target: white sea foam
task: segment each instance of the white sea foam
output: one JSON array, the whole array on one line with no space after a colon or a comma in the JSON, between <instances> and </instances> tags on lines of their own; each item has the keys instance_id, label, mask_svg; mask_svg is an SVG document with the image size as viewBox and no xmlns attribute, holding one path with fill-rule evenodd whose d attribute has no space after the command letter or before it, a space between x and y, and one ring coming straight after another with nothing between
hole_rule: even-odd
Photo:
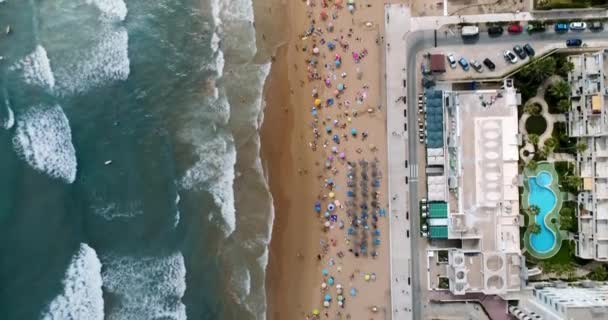
<instances>
[{"instance_id":1,"label":"white sea foam","mask_svg":"<svg viewBox=\"0 0 608 320\"><path fill-rule=\"evenodd\" d=\"M141 202L137 201L133 201L124 206L121 206L116 203L110 203L103 206L97 207L94 208L94 213L100 216L109 221L116 219L126 219L133 218L137 216L143 215L143 211Z\"/></svg>"},{"instance_id":2,"label":"white sea foam","mask_svg":"<svg viewBox=\"0 0 608 320\"><path fill-rule=\"evenodd\" d=\"M51 68L50 61L47 55L47 52L43 46L39 45L34 50L34 51L23 58L13 65L10 69L13 70L17 70L22 71L25 82L29 84L38 86L52 90L55 85L55 78Z\"/></svg>"},{"instance_id":3,"label":"white sea foam","mask_svg":"<svg viewBox=\"0 0 608 320\"><path fill-rule=\"evenodd\" d=\"M57 85L60 95L81 93L93 87L109 83L113 81L127 80L130 72L130 63L128 55L128 35L125 28L120 27L116 29L99 30L101 35L94 47L75 51L73 59L64 59L65 62L55 66L56 73Z\"/></svg>"},{"instance_id":4,"label":"white sea foam","mask_svg":"<svg viewBox=\"0 0 608 320\"><path fill-rule=\"evenodd\" d=\"M81 244L79 251L73 258L67 270L63 282L63 292L52 300L40 318L44 320L57 320L76 319L99 320L104 319L104 304L102 290L101 264L94 249L85 244Z\"/></svg>"},{"instance_id":5,"label":"white sea foam","mask_svg":"<svg viewBox=\"0 0 608 320\"><path fill-rule=\"evenodd\" d=\"M77 162L75 150L72 141L71 131L68 119L59 105L50 106L38 105L30 109L17 117L15 134L13 138L13 144L17 154L33 168L50 176L56 178L63 180L68 183L74 182L77 171Z\"/></svg>"},{"instance_id":6,"label":"white sea foam","mask_svg":"<svg viewBox=\"0 0 608 320\"><path fill-rule=\"evenodd\" d=\"M0 119L2 124L2 127L7 130L12 128L13 127L15 122L14 115L14 114L11 108L7 106L6 109L6 113L4 117L4 119Z\"/></svg>"},{"instance_id":7,"label":"white sea foam","mask_svg":"<svg viewBox=\"0 0 608 320\"><path fill-rule=\"evenodd\" d=\"M209 141L196 145L196 153L199 159L191 168L187 170L180 182L182 188L190 190L195 190L206 189L212 196L216 205L220 208L223 221L222 225L226 234L229 235L235 230L236 224L234 201L233 183L235 175L234 170L234 166L236 162L236 152L234 148L232 137L228 135L218 133Z\"/></svg>"},{"instance_id":8,"label":"white sea foam","mask_svg":"<svg viewBox=\"0 0 608 320\"><path fill-rule=\"evenodd\" d=\"M94 5L102 12L102 17L110 20L119 21L124 21L126 17L127 13L127 8L125 2L122 0L86 0L86 3Z\"/></svg>"},{"instance_id":9,"label":"white sea foam","mask_svg":"<svg viewBox=\"0 0 608 320\"><path fill-rule=\"evenodd\" d=\"M252 4L252 0L221 0L221 14L221 20L225 22L240 21L254 22L254 13Z\"/></svg>"},{"instance_id":10,"label":"white sea foam","mask_svg":"<svg viewBox=\"0 0 608 320\"><path fill-rule=\"evenodd\" d=\"M186 284L185 280L186 272L183 255L179 252L165 257L143 257L121 256L114 255L102 256L104 267L102 274L104 289L118 299L110 309L106 310L108 320L134 320L167 319L181 320L186 318L186 307L181 301L186 289Z\"/></svg>"}]
</instances>

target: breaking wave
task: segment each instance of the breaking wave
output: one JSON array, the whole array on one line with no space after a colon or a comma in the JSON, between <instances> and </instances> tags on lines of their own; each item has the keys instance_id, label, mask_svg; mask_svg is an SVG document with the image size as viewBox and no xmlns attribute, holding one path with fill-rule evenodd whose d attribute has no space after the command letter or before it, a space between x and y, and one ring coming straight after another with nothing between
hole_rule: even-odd
<instances>
[{"instance_id":1,"label":"breaking wave","mask_svg":"<svg viewBox=\"0 0 608 320\"><path fill-rule=\"evenodd\" d=\"M235 175L234 168L236 161L236 153L231 135L216 133L210 140L196 146L195 152L198 158L197 162L189 169L185 173L180 182L181 187L188 190L202 190L203 188L210 192L216 205L220 207L224 230L228 236L235 230L236 226L233 185ZM199 137L210 137L201 133ZM190 137L195 141L195 137Z\"/></svg>"},{"instance_id":2,"label":"breaking wave","mask_svg":"<svg viewBox=\"0 0 608 320\"><path fill-rule=\"evenodd\" d=\"M2 127L3 128L7 130L12 128L13 127L15 122L14 115L13 111L12 110L8 105L6 108L6 112L3 117L3 118L4 119L0 118L0 123Z\"/></svg>"},{"instance_id":3,"label":"breaking wave","mask_svg":"<svg viewBox=\"0 0 608 320\"><path fill-rule=\"evenodd\" d=\"M118 21L124 21L127 15L127 8L125 2L122 0L86 0L87 3L94 5L102 12L102 17L106 19Z\"/></svg>"},{"instance_id":4,"label":"breaking wave","mask_svg":"<svg viewBox=\"0 0 608 320\"><path fill-rule=\"evenodd\" d=\"M186 319L186 307L181 301L186 289L186 272L183 255L178 252L169 256L163 257L137 257L112 255L102 256L104 268L102 275L104 289L116 297L117 301L107 311L107 320L134 320L167 319L179 320Z\"/></svg>"},{"instance_id":5,"label":"breaking wave","mask_svg":"<svg viewBox=\"0 0 608 320\"><path fill-rule=\"evenodd\" d=\"M52 300L41 316L41 320L57 320L76 319L99 320L104 319L104 304L102 290L101 264L94 249L85 244L81 244L79 251L73 258L67 270L63 282L63 292Z\"/></svg>"},{"instance_id":6,"label":"breaking wave","mask_svg":"<svg viewBox=\"0 0 608 320\"><path fill-rule=\"evenodd\" d=\"M60 179L68 183L73 183L76 177L77 169L77 162L75 150L72 141L71 131L68 119L59 105L47 106L39 105L31 108L17 118L15 134L13 138L13 143L15 150L20 157L28 163L31 167L52 177Z\"/></svg>"},{"instance_id":7,"label":"breaking wave","mask_svg":"<svg viewBox=\"0 0 608 320\"><path fill-rule=\"evenodd\" d=\"M100 33L101 35L93 47L84 49L76 50L70 54L64 54L70 57L55 67L56 72L57 86L61 95L82 93L91 88L114 81L125 80L128 78L130 71L130 63L128 55L128 35L126 29L122 28L115 29L107 28Z\"/></svg>"},{"instance_id":8,"label":"breaking wave","mask_svg":"<svg viewBox=\"0 0 608 320\"><path fill-rule=\"evenodd\" d=\"M53 74L47 52L43 46L38 45L33 52L29 54L13 65L10 69L13 70L18 70L22 71L25 82L29 84L38 86L52 90L55 85L55 78Z\"/></svg>"}]
</instances>

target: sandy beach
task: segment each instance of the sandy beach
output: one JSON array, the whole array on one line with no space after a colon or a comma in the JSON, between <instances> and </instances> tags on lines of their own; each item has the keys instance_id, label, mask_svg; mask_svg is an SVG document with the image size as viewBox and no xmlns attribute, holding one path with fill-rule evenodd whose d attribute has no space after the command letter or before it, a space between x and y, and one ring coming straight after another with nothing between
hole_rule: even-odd
<instances>
[{"instance_id":1,"label":"sandy beach","mask_svg":"<svg viewBox=\"0 0 608 320\"><path fill-rule=\"evenodd\" d=\"M383 5L369 1L356 1L351 14L346 1L311 1L289 1L281 12L288 23L281 33L290 35L286 43L278 48L265 88L266 106L262 131L262 154L274 200L275 214L267 275L268 319L383 319L390 312L388 224L386 190L386 120L381 98L382 62L381 58Z\"/></svg>"}]
</instances>

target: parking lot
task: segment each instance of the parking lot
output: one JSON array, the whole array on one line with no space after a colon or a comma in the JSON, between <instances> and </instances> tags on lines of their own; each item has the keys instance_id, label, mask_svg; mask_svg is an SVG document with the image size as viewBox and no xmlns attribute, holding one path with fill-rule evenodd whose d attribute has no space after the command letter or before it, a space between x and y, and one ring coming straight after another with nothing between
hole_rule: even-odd
<instances>
[{"instance_id":1,"label":"parking lot","mask_svg":"<svg viewBox=\"0 0 608 320\"><path fill-rule=\"evenodd\" d=\"M491 79L503 77L531 60L527 56L523 59L517 57L517 62L513 64L507 61L503 54L506 49L515 53L513 48L516 44L522 47L528 43L532 46L535 52L535 57L540 57L555 50L569 49L573 51L584 50L591 47L608 46L608 38L605 31L577 30L572 30L560 33L554 32L554 27L551 25L546 27L546 31L531 33L524 32L513 34L509 33L505 30L502 35L494 36L489 36L485 27L481 29L479 36L468 39L461 39L455 40L455 35L448 32L444 33L438 33L437 40L438 46L418 53L417 60L422 62L426 68L430 67L429 58L423 58L429 54L443 54L447 57L451 52L457 62L455 68L451 68L447 60L445 65L446 73L434 73L435 79L439 81L452 81L480 79ZM581 39L582 43L581 47L568 47L566 43L567 39ZM471 66L472 60L476 60L484 66L481 74ZM469 64L469 70L465 71L458 62L463 56ZM488 57L495 65L494 72L482 63ZM422 72L422 64L419 71Z\"/></svg>"}]
</instances>

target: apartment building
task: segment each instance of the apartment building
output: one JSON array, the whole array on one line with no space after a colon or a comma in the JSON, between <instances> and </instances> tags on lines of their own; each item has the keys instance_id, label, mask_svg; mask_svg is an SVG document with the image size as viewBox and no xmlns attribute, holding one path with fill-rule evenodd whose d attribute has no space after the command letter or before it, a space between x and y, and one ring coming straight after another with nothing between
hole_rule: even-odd
<instances>
[{"instance_id":1,"label":"apartment building","mask_svg":"<svg viewBox=\"0 0 608 320\"><path fill-rule=\"evenodd\" d=\"M570 136L578 138L580 143L584 143L588 146L587 150L577 155L577 171L583 179L583 191L578 195L579 215L579 232L576 250L576 255L585 259L594 259L600 261L608 261L608 110L606 110L608 94L606 84L606 76L604 70L608 65L606 49L602 51L569 56L568 60L574 65L574 69L567 78L571 86L571 97L572 105L568 117L568 126Z\"/></svg>"}]
</instances>

